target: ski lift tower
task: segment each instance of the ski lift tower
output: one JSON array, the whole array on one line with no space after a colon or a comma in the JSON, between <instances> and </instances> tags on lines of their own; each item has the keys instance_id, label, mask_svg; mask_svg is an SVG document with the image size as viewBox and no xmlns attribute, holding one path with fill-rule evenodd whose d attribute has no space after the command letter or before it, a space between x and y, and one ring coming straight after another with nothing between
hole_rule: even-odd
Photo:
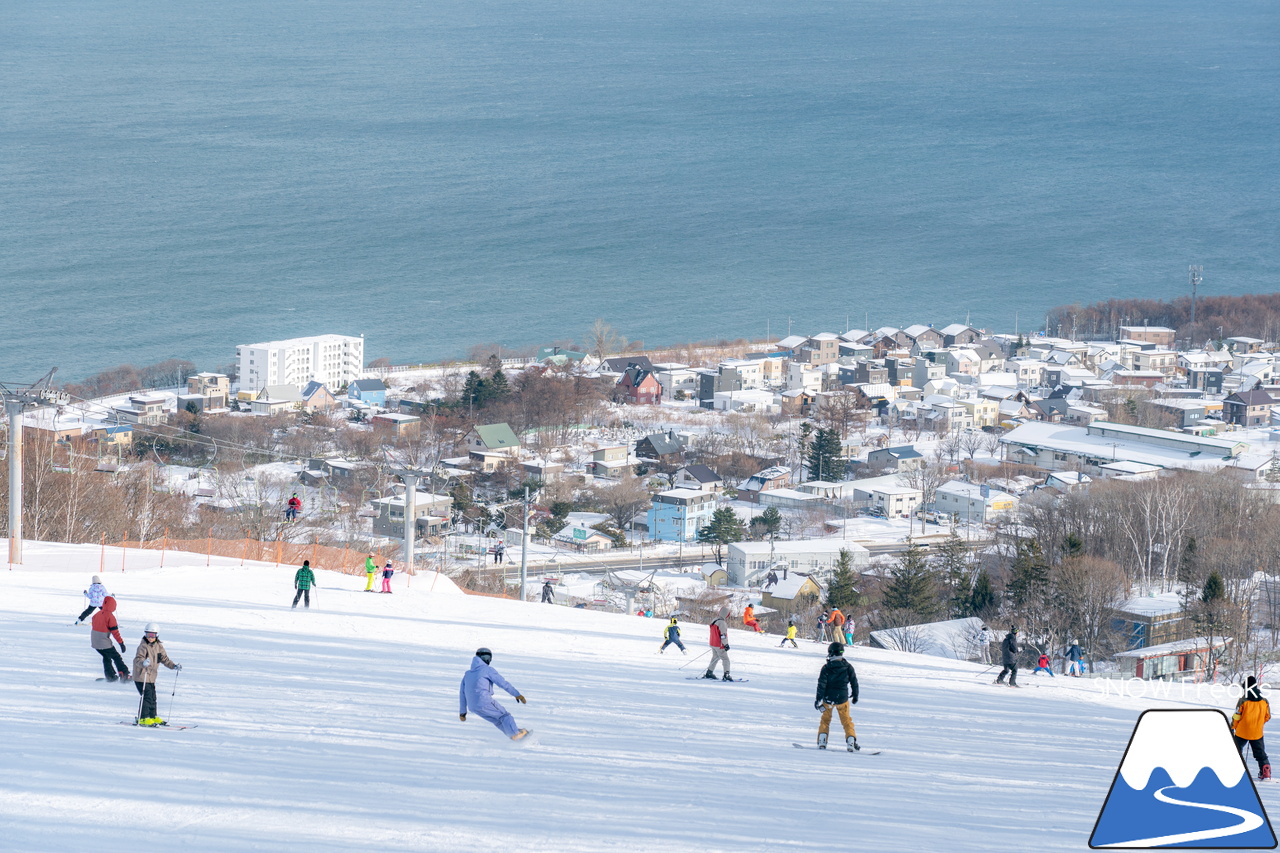
<instances>
[{"instance_id":1,"label":"ski lift tower","mask_svg":"<svg viewBox=\"0 0 1280 853\"><path fill-rule=\"evenodd\" d=\"M414 563L416 528L416 494L418 479L423 478L428 478L432 475L428 469L406 466L393 466L389 469L392 474L401 478L405 484L404 505L405 518L404 535L404 560L407 571L412 570Z\"/></svg>"},{"instance_id":2,"label":"ski lift tower","mask_svg":"<svg viewBox=\"0 0 1280 853\"><path fill-rule=\"evenodd\" d=\"M25 410L47 406L66 405L69 401L69 395L51 388L52 378L57 368L53 368L39 380L26 385L0 382L0 391L9 425L8 446L9 468L9 497L8 516L9 538L9 563L22 565L22 553L23 463L22 459L23 439L23 414Z\"/></svg>"},{"instance_id":3,"label":"ski lift tower","mask_svg":"<svg viewBox=\"0 0 1280 853\"><path fill-rule=\"evenodd\" d=\"M608 587L621 591L626 601L625 612L630 616L636 595L646 586L652 588L653 580L657 570L653 569L644 579L636 581L624 580L611 570L606 570L605 577L605 582Z\"/></svg>"}]
</instances>

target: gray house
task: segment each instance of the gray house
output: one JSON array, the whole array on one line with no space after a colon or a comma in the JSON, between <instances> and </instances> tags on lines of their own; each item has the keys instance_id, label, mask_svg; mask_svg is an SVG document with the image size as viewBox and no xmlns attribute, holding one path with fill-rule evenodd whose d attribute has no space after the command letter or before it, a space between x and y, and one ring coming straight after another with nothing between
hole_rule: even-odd
<instances>
[{"instance_id":1,"label":"gray house","mask_svg":"<svg viewBox=\"0 0 1280 853\"><path fill-rule=\"evenodd\" d=\"M912 445L873 450L868 453L867 464L870 468L898 471L915 470L924 464L924 457Z\"/></svg>"}]
</instances>

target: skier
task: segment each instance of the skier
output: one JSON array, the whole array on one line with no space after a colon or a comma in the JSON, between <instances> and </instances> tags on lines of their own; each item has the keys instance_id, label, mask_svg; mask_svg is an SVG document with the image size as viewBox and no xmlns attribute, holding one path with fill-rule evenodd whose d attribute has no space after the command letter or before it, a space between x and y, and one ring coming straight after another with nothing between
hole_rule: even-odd
<instances>
[{"instance_id":1,"label":"skier","mask_svg":"<svg viewBox=\"0 0 1280 853\"><path fill-rule=\"evenodd\" d=\"M1017 687L1016 680L1017 671L1016 656L1018 652L1017 637L1018 630L1016 626L1011 626L1001 645L1002 669L994 683L1003 685L1006 674L1010 675L1009 687Z\"/></svg>"},{"instance_id":2,"label":"skier","mask_svg":"<svg viewBox=\"0 0 1280 853\"><path fill-rule=\"evenodd\" d=\"M82 592L89 599L89 605L77 618L75 624L78 625L96 610L101 608L104 600L109 594L100 580L99 576L93 575L90 587Z\"/></svg>"},{"instance_id":3,"label":"skier","mask_svg":"<svg viewBox=\"0 0 1280 853\"><path fill-rule=\"evenodd\" d=\"M302 505L297 493L293 493L287 503L287 507L285 513L286 520L291 521L296 521Z\"/></svg>"},{"instance_id":4,"label":"skier","mask_svg":"<svg viewBox=\"0 0 1280 853\"><path fill-rule=\"evenodd\" d=\"M308 560L304 560L301 568L296 572L294 581L296 593L291 607L296 608L299 599L304 599L304 606L309 609L310 597L310 592L315 582L315 577Z\"/></svg>"},{"instance_id":5,"label":"skier","mask_svg":"<svg viewBox=\"0 0 1280 853\"><path fill-rule=\"evenodd\" d=\"M859 751L855 729L850 714L850 705L857 703L859 694L857 678L853 667L843 657L844 646L838 642L832 642L828 648L828 656L819 676L814 708L822 713L817 741L819 749L826 749L833 710L837 711L845 736L848 752Z\"/></svg>"},{"instance_id":6,"label":"skier","mask_svg":"<svg viewBox=\"0 0 1280 853\"><path fill-rule=\"evenodd\" d=\"M710 646L712 650L712 657L704 678L715 679L714 669L717 662L723 662L723 681L732 681L730 673L730 663L728 655L729 647L727 641L727 618L729 614L729 606L721 606L716 619L710 624Z\"/></svg>"},{"instance_id":7,"label":"skier","mask_svg":"<svg viewBox=\"0 0 1280 853\"><path fill-rule=\"evenodd\" d=\"M116 602L115 598L108 595L101 601L101 610L92 617L91 646L101 655L105 681L129 680L129 672L120 655L126 651L126 646L119 632L115 616ZM112 644L112 636L120 647L118 653Z\"/></svg>"},{"instance_id":8,"label":"skier","mask_svg":"<svg viewBox=\"0 0 1280 853\"><path fill-rule=\"evenodd\" d=\"M159 640L157 623L146 623L143 640L138 645L133 663L133 675L135 687L142 698L136 724L144 726L157 726L167 724L158 716L155 685L159 663L173 670L180 671L182 666L174 662L168 657L163 645Z\"/></svg>"},{"instance_id":9,"label":"skier","mask_svg":"<svg viewBox=\"0 0 1280 853\"><path fill-rule=\"evenodd\" d=\"M853 617L851 616L846 618L843 628L845 641L846 646L853 645L855 624Z\"/></svg>"},{"instance_id":10,"label":"skier","mask_svg":"<svg viewBox=\"0 0 1280 853\"><path fill-rule=\"evenodd\" d=\"M743 618L744 626L758 632L762 632L757 619L754 614L754 605L749 604L744 611Z\"/></svg>"},{"instance_id":11,"label":"skier","mask_svg":"<svg viewBox=\"0 0 1280 853\"><path fill-rule=\"evenodd\" d=\"M790 642L793 648L799 648L795 640L797 629L793 619L789 619L786 634L779 646L784 647L787 642Z\"/></svg>"},{"instance_id":12,"label":"skier","mask_svg":"<svg viewBox=\"0 0 1280 853\"><path fill-rule=\"evenodd\" d=\"M550 579L544 580L544 583L541 592L541 603L549 603L554 604L554 591Z\"/></svg>"},{"instance_id":13,"label":"skier","mask_svg":"<svg viewBox=\"0 0 1280 853\"><path fill-rule=\"evenodd\" d=\"M385 565L382 571L382 587L381 592L387 594L393 593L390 587L392 578L394 574L394 570L392 561L388 560Z\"/></svg>"},{"instance_id":14,"label":"skier","mask_svg":"<svg viewBox=\"0 0 1280 853\"><path fill-rule=\"evenodd\" d=\"M517 727L512 715L494 700L492 691L495 684L509 693L521 704L527 704L525 698L491 666L492 652L486 648L480 648L476 652L470 667L460 683L460 720L465 722L469 709L492 723L513 740L520 740L529 734L528 730Z\"/></svg>"},{"instance_id":15,"label":"skier","mask_svg":"<svg viewBox=\"0 0 1280 853\"><path fill-rule=\"evenodd\" d=\"M830 614L828 622L831 642L841 642L843 638L843 632L845 620L844 613L838 608L834 608Z\"/></svg>"},{"instance_id":16,"label":"skier","mask_svg":"<svg viewBox=\"0 0 1280 853\"><path fill-rule=\"evenodd\" d=\"M1244 748L1248 743L1259 767L1259 780L1267 780L1271 778L1271 769L1264 745L1263 728L1265 724L1271 717L1268 701L1262 697L1256 678L1252 675L1247 677L1243 685L1244 692L1232 717L1234 743L1243 756Z\"/></svg>"},{"instance_id":17,"label":"skier","mask_svg":"<svg viewBox=\"0 0 1280 853\"><path fill-rule=\"evenodd\" d=\"M367 583L364 592L375 592L372 588L375 576L378 570L375 560L374 554L371 553L367 555L364 567L367 575Z\"/></svg>"},{"instance_id":18,"label":"skier","mask_svg":"<svg viewBox=\"0 0 1280 853\"><path fill-rule=\"evenodd\" d=\"M1033 675L1043 671L1047 672L1051 677L1055 677L1050 665L1051 663L1049 655L1041 653L1038 658L1036 667L1033 671Z\"/></svg>"},{"instance_id":19,"label":"skier","mask_svg":"<svg viewBox=\"0 0 1280 853\"><path fill-rule=\"evenodd\" d=\"M992 634L988 626L983 625L977 636L978 652L980 663L986 664L990 664L990 645L992 641Z\"/></svg>"},{"instance_id":20,"label":"skier","mask_svg":"<svg viewBox=\"0 0 1280 853\"><path fill-rule=\"evenodd\" d=\"M824 608L817 621L815 642L821 642L825 641L826 635L826 627L829 616L829 611Z\"/></svg>"},{"instance_id":21,"label":"skier","mask_svg":"<svg viewBox=\"0 0 1280 853\"><path fill-rule=\"evenodd\" d=\"M672 616L664 631L665 639L660 649L660 653L664 652L667 646L673 644L677 646L683 653L687 654L687 651L680 639L680 630L678 626L676 617Z\"/></svg>"},{"instance_id":22,"label":"skier","mask_svg":"<svg viewBox=\"0 0 1280 853\"><path fill-rule=\"evenodd\" d=\"M1082 661L1083 655L1082 651L1076 639L1072 639L1070 644L1064 651L1063 657L1069 662L1066 672L1068 676L1079 677L1083 675L1084 669Z\"/></svg>"}]
</instances>

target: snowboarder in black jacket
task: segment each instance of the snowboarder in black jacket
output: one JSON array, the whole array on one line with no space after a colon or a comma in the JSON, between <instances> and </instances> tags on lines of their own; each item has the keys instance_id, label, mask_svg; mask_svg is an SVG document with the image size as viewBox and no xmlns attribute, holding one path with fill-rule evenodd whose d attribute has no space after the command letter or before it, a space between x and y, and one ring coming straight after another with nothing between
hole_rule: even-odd
<instances>
[{"instance_id":1,"label":"snowboarder in black jacket","mask_svg":"<svg viewBox=\"0 0 1280 853\"><path fill-rule=\"evenodd\" d=\"M828 646L828 656L819 676L814 709L822 712L818 737L818 749L826 749L833 710L838 712L846 738L847 749L851 752L859 750L856 738L856 732L850 714L850 704L857 704L859 692L856 674L851 664L843 658L844 645L835 641Z\"/></svg>"},{"instance_id":2,"label":"snowboarder in black jacket","mask_svg":"<svg viewBox=\"0 0 1280 853\"><path fill-rule=\"evenodd\" d=\"M1017 687L1016 680L1017 671L1016 658L1019 648L1017 642L1017 636L1018 630L1016 626L1012 626L1001 643L1002 663L1002 670L994 683L1003 685L1006 674L1009 674L1009 687Z\"/></svg>"}]
</instances>

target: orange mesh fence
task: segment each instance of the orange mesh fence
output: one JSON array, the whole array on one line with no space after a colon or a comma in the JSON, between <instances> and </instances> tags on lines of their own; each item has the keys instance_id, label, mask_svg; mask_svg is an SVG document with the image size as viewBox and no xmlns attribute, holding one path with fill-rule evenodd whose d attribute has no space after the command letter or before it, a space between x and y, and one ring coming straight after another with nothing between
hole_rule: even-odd
<instances>
[{"instance_id":1,"label":"orange mesh fence","mask_svg":"<svg viewBox=\"0 0 1280 853\"><path fill-rule=\"evenodd\" d=\"M141 550L163 552L172 551L225 558L297 566L307 559L313 567L355 575L365 574L365 559L369 551L309 543L239 539L230 540L207 537L196 539L160 539L147 541L127 540L104 543L112 547L123 547L129 550ZM380 567L385 564L387 558L384 552L378 551L374 553L376 565ZM397 561L396 572L407 571L411 575L417 572Z\"/></svg>"}]
</instances>

